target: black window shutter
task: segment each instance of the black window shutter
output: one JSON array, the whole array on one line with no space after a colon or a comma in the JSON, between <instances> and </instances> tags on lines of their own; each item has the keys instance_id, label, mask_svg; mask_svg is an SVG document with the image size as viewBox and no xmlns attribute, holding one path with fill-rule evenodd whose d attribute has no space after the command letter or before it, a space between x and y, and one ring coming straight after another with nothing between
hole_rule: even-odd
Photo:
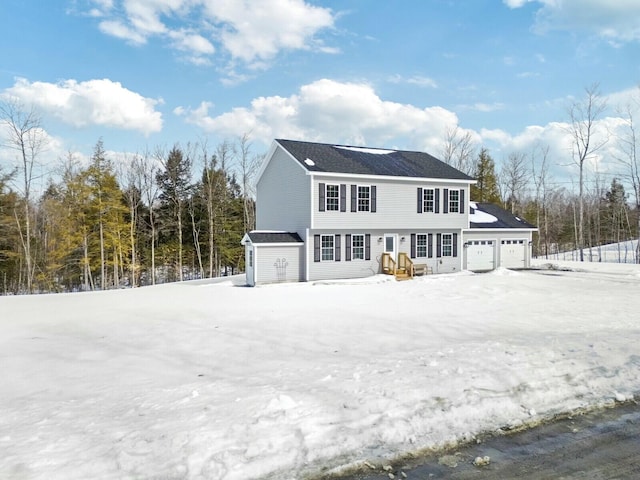
<instances>
[{"instance_id":1,"label":"black window shutter","mask_svg":"<svg viewBox=\"0 0 640 480\"><path fill-rule=\"evenodd\" d=\"M463 189L461 189L459 194L460 204L459 212L462 214L466 213L465 212L465 190Z\"/></svg>"},{"instance_id":2,"label":"black window shutter","mask_svg":"<svg viewBox=\"0 0 640 480\"><path fill-rule=\"evenodd\" d=\"M339 261L341 260L340 255L341 246L340 243L340 235L336 233L335 237L335 241L334 250L335 251L334 256L334 260L338 262Z\"/></svg>"},{"instance_id":3,"label":"black window shutter","mask_svg":"<svg viewBox=\"0 0 640 480\"><path fill-rule=\"evenodd\" d=\"M346 184L340 184L340 211L342 212L346 212Z\"/></svg>"},{"instance_id":4,"label":"black window shutter","mask_svg":"<svg viewBox=\"0 0 640 480\"><path fill-rule=\"evenodd\" d=\"M371 197L371 206L370 211L375 213L376 212L377 202L377 188L375 185L370 187Z\"/></svg>"},{"instance_id":5,"label":"black window shutter","mask_svg":"<svg viewBox=\"0 0 640 480\"><path fill-rule=\"evenodd\" d=\"M357 185L351 185L351 212L356 212L357 210Z\"/></svg>"},{"instance_id":6,"label":"black window shutter","mask_svg":"<svg viewBox=\"0 0 640 480\"><path fill-rule=\"evenodd\" d=\"M435 213L439 213L440 197L440 189L438 188L436 188L434 192L435 208Z\"/></svg>"},{"instance_id":7,"label":"black window shutter","mask_svg":"<svg viewBox=\"0 0 640 480\"><path fill-rule=\"evenodd\" d=\"M417 213L423 213L423 189L419 187L417 189Z\"/></svg>"},{"instance_id":8,"label":"black window shutter","mask_svg":"<svg viewBox=\"0 0 640 480\"><path fill-rule=\"evenodd\" d=\"M442 236L439 232L437 235L436 250L436 257L439 258L441 257L441 250Z\"/></svg>"},{"instance_id":9,"label":"black window shutter","mask_svg":"<svg viewBox=\"0 0 640 480\"><path fill-rule=\"evenodd\" d=\"M432 258L433 256L433 236L432 234L428 234L428 258Z\"/></svg>"},{"instance_id":10,"label":"black window shutter","mask_svg":"<svg viewBox=\"0 0 640 480\"><path fill-rule=\"evenodd\" d=\"M320 262L320 257L321 259L320 252L320 235L314 235L314 262Z\"/></svg>"},{"instance_id":11,"label":"black window shutter","mask_svg":"<svg viewBox=\"0 0 640 480\"><path fill-rule=\"evenodd\" d=\"M410 254L411 258L416 258L416 234L411 234L411 247Z\"/></svg>"},{"instance_id":12,"label":"black window shutter","mask_svg":"<svg viewBox=\"0 0 640 480\"><path fill-rule=\"evenodd\" d=\"M323 183L319 183L319 211L325 211L325 184Z\"/></svg>"},{"instance_id":13,"label":"black window shutter","mask_svg":"<svg viewBox=\"0 0 640 480\"><path fill-rule=\"evenodd\" d=\"M345 238L345 261L351 261L351 235L346 233Z\"/></svg>"},{"instance_id":14,"label":"black window shutter","mask_svg":"<svg viewBox=\"0 0 640 480\"><path fill-rule=\"evenodd\" d=\"M457 239L458 235L457 233L453 233L453 238L452 243L453 241L452 249L452 253L453 257L457 257Z\"/></svg>"},{"instance_id":15,"label":"black window shutter","mask_svg":"<svg viewBox=\"0 0 640 480\"><path fill-rule=\"evenodd\" d=\"M365 260L370 260L370 234L366 234L365 237Z\"/></svg>"},{"instance_id":16,"label":"black window shutter","mask_svg":"<svg viewBox=\"0 0 640 480\"><path fill-rule=\"evenodd\" d=\"M448 213L449 191L447 188L443 189L443 213Z\"/></svg>"}]
</instances>

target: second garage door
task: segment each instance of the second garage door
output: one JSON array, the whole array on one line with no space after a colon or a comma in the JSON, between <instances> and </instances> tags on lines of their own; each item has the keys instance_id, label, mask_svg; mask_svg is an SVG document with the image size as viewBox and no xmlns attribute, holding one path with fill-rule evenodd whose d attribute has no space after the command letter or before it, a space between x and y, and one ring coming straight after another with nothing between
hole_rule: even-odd
<instances>
[{"instance_id":1,"label":"second garage door","mask_svg":"<svg viewBox=\"0 0 640 480\"><path fill-rule=\"evenodd\" d=\"M525 268L525 255L526 251L525 246L525 240L521 239L517 239L513 240L501 240L500 259L501 267L508 268Z\"/></svg>"}]
</instances>

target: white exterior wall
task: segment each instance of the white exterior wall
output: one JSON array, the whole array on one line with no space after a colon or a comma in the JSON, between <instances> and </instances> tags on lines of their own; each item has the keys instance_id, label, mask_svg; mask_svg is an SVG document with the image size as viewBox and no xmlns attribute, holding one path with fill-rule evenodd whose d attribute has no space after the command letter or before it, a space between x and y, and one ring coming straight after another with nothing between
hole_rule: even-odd
<instances>
[{"instance_id":1,"label":"white exterior wall","mask_svg":"<svg viewBox=\"0 0 640 480\"><path fill-rule=\"evenodd\" d=\"M304 249L302 244L288 245L274 245L256 244L254 247L254 268L255 284L273 283L282 282L298 282L304 280L304 264L303 257Z\"/></svg>"},{"instance_id":2,"label":"white exterior wall","mask_svg":"<svg viewBox=\"0 0 640 480\"><path fill-rule=\"evenodd\" d=\"M467 230L463 232L463 242L469 240L493 240L495 243L495 266L497 267L501 265L500 253L502 240L524 240L525 244L525 252L524 267L529 268L531 264L532 247L528 244L532 241L533 232L531 230L511 229L476 229L472 230ZM465 263L464 269L467 268Z\"/></svg>"},{"instance_id":3,"label":"white exterior wall","mask_svg":"<svg viewBox=\"0 0 640 480\"><path fill-rule=\"evenodd\" d=\"M279 146L277 146L270 160L258 181L256 188L256 230L278 230L292 232L296 232L302 237L305 230L309 225L311 212L310 199L310 186L311 178L302 166Z\"/></svg>"},{"instance_id":4,"label":"white exterior wall","mask_svg":"<svg viewBox=\"0 0 640 480\"><path fill-rule=\"evenodd\" d=\"M397 234L397 250L410 256L411 252L411 233L433 234L433 258L419 257L411 259L415 264L425 264L431 267L432 273L450 273L462 270L462 236L460 230L399 230L388 229L380 230L357 230L353 229L345 230L330 229L325 230L312 230L305 250L308 257L309 281L331 279L360 278L381 273L381 258L384 251L384 234ZM331 235L340 234L340 260L314 262L314 235L322 235L324 234ZM346 243L345 234L370 234L370 260L356 260L346 261ZM436 237L438 233L446 233L457 234L457 257L437 257L437 242Z\"/></svg>"},{"instance_id":5,"label":"white exterior wall","mask_svg":"<svg viewBox=\"0 0 640 480\"><path fill-rule=\"evenodd\" d=\"M346 176L342 177L318 175L313 175L311 190L312 229L382 229L389 231L425 228L443 230L468 228L469 223L469 184L460 182L415 181L401 178L385 179L380 177L368 179ZM346 212L334 211L319 212L319 183L345 184L347 189ZM351 212L351 185L376 185L376 212ZM417 213L417 187L439 189L440 198L439 213ZM445 188L464 190L464 213L443 213Z\"/></svg>"}]
</instances>

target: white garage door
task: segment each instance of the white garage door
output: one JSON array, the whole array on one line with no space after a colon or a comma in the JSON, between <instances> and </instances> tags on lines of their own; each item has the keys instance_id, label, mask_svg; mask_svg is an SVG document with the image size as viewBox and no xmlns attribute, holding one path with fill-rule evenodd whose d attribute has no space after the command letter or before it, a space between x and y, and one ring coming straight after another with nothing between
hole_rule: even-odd
<instances>
[{"instance_id":1,"label":"white garage door","mask_svg":"<svg viewBox=\"0 0 640 480\"><path fill-rule=\"evenodd\" d=\"M467 242L467 247L465 248L467 263L467 270L476 271L482 271L493 270L495 267L495 242L492 240L471 240Z\"/></svg>"},{"instance_id":2,"label":"white garage door","mask_svg":"<svg viewBox=\"0 0 640 480\"><path fill-rule=\"evenodd\" d=\"M500 263L503 268L525 268L525 258L526 248L525 240L521 239L514 240L501 240Z\"/></svg>"}]
</instances>

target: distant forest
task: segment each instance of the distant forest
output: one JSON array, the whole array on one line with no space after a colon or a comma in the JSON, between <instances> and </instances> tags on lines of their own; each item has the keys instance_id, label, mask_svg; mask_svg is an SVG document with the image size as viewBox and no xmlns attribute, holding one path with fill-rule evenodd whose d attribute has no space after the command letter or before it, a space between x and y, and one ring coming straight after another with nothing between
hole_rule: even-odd
<instances>
[{"instance_id":1,"label":"distant forest","mask_svg":"<svg viewBox=\"0 0 640 480\"><path fill-rule=\"evenodd\" d=\"M265 154L253 153L249 134L211 147L204 141L109 158L102 140L98 140L88 162L68 153L44 187L34 191L36 168L43 150L45 138L38 113L15 104L1 104L0 119L10 133L3 145L14 150L18 162L14 171L0 170L0 294L63 292L130 287L239 273L244 270L244 251L240 244L243 234L255 227L254 175ZM622 136L596 132L596 119L604 110L604 102L594 88L586 90L586 98L572 105L568 134L573 140L572 151L566 161L573 164L578 175L570 182L557 181L550 172L551 161L548 146L538 144L529 152L513 152L497 166L488 149L476 147L469 132L456 128L447 131L442 152L435 152L441 159L478 180L471 188L471 201L496 203L540 228L533 241L533 256L543 256L573 250L581 252L582 260L589 247L635 239L640 235L640 174L633 111L628 109ZM588 171L588 162L606 142L617 142L619 176Z\"/></svg>"}]
</instances>

